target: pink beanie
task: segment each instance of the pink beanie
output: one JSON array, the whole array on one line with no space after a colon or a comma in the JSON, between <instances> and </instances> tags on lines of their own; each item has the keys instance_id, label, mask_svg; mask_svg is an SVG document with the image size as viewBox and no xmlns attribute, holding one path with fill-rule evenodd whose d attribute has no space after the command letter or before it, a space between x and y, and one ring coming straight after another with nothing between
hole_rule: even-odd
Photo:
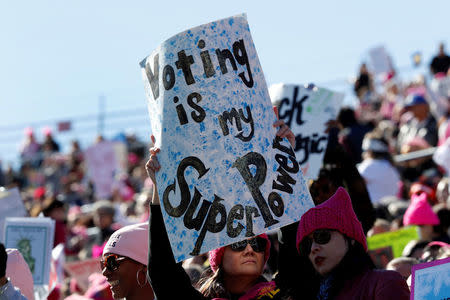
<instances>
[{"instance_id":1,"label":"pink beanie","mask_svg":"<svg viewBox=\"0 0 450 300\"><path fill-rule=\"evenodd\" d=\"M21 293L25 296L30 300L34 300L34 295L33 290L34 284L32 274L28 266L21 253L16 249L7 248L6 252L8 256L7 262L6 273L6 277L10 278L12 285L20 289Z\"/></svg>"},{"instance_id":2,"label":"pink beanie","mask_svg":"<svg viewBox=\"0 0 450 300\"><path fill-rule=\"evenodd\" d=\"M224 252L226 246L224 247L218 248L214 250L209 251L209 260L211 268L214 272L216 272L221 264ZM261 237L267 240L264 259L266 263L270 255L270 250L271 244L267 234L263 233L265 234L258 235L258 237Z\"/></svg>"},{"instance_id":3,"label":"pink beanie","mask_svg":"<svg viewBox=\"0 0 450 300\"><path fill-rule=\"evenodd\" d=\"M344 188L339 187L334 195L326 201L319 205L310 209L304 214L302 216L298 227L296 244L298 252L300 253L299 245L304 238L313 232L318 229L333 229L338 231L350 238L355 240L361 244L367 252L367 242L360 222L356 216L353 210L350 197Z\"/></svg>"},{"instance_id":4,"label":"pink beanie","mask_svg":"<svg viewBox=\"0 0 450 300\"><path fill-rule=\"evenodd\" d=\"M127 257L132 259L144 265L147 265L148 255L148 223L141 223L137 224L126 226L116 231L112 234L103 250L103 255L110 253L119 255Z\"/></svg>"},{"instance_id":5,"label":"pink beanie","mask_svg":"<svg viewBox=\"0 0 450 300\"><path fill-rule=\"evenodd\" d=\"M430 205L427 200L427 196L426 193L422 193L419 195L413 195L411 199L411 203L405 213L403 217L403 221L404 225L439 225L440 221L437 215L433 211Z\"/></svg>"}]
</instances>

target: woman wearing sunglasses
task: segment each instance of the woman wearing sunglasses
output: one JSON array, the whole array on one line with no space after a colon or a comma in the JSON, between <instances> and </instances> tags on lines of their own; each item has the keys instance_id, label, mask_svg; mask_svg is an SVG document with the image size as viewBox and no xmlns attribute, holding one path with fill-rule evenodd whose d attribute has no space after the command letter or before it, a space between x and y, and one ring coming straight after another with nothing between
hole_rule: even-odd
<instances>
[{"instance_id":1,"label":"woman wearing sunglasses","mask_svg":"<svg viewBox=\"0 0 450 300\"><path fill-rule=\"evenodd\" d=\"M192 286L189 278L180 264L176 264L171 249L168 237L165 229L158 196L155 174L161 167L156 156L160 150L156 148L150 148L150 158L146 166L149 177L152 179L154 188L150 210L149 229L149 259L148 263L149 271L149 278L157 299L161 300L186 299L194 300L199 299L237 299L241 300L262 299L282 299L281 293L273 281L269 282L262 276L264 266L269 257L270 242L266 234L261 235L214 250L209 252L211 270L210 274L204 274L200 281L198 290ZM292 144L296 138L290 130L282 121L275 122L273 127L280 127L277 136L286 137ZM153 144L155 141L152 136Z\"/></svg>"},{"instance_id":2,"label":"woman wearing sunglasses","mask_svg":"<svg viewBox=\"0 0 450 300\"><path fill-rule=\"evenodd\" d=\"M302 216L298 227L296 245L302 264L301 270L297 270L296 285L290 287L290 293L294 299L380 299L384 300L393 299L409 299L409 290L404 279L396 271L375 270L371 259L367 252L367 242L361 224L354 213L348 193L341 186L332 197L323 203L309 210ZM280 263L284 265L283 271L289 267L289 262L285 258L280 250Z\"/></svg>"},{"instance_id":3,"label":"woman wearing sunglasses","mask_svg":"<svg viewBox=\"0 0 450 300\"><path fill-rule=\"evenodd\" d=\"M147 266L146 268L148 249L148 223L137 224L126 226L114 232L109 239L103 251L102 259L100 262L102 273L107 279L114 299L120 299L124 298L128 300L153 299L153 291L147 279Z\"/></svg>"}]
</instances>

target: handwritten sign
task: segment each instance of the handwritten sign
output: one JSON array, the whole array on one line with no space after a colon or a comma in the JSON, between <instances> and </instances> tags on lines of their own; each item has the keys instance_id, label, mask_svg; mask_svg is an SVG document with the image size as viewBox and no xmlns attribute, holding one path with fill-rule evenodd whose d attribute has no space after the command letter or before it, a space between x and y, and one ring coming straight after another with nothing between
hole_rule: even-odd
<instances>
[{"instance_id":1,"label":"handwritten sign","mask_svg":"<svg viewBox=\"0 0 450 300\"><path fill-rule=\"evenodd\" d=\"M5 222L5 247L18 249L27 263L33 276L34 285L46 285L49 283L51 255L54 237L54 221L49 218L7 218Z\"/></svg>"},{"instance_id":2,"label":"handwritten sign","mask_svg":"<svg viewBox=\"0 0 450 300\"><path fill-rule=\"evenodd\" d=\"M126 146L122 143L105 141L94 145L88 148L85 153L88 169L89 177L94 183L96 196L100 198L107 198L111 196L114 185L120 174L126 172Z\"/></svg>"},{"instance_id":3,"label":"handwritten sign","mask_svg":"<svg viewBox=\"0 0 450 300\"><path fill-rule=\"evenodd\" d=\"M180 261L207 251L295 222L313 204L293 150L287 140L276 138L276 129L272 126L276 120L263 74L251 36L245 14L210 23L182 32L163 43L149 56L141 62L152 130L156 138L156 146L162 150L157 156L163 168L157 174L157 184L166 226L175 259Z\"/></svg>"},{"instance_id":4,"label":"handwritten sign","mask_svg":"<svg viewBox=\"0 0 450 300\"><path fill-rule=\"evenodd\" d=\"M380 248L391 246L394 254L394 258L402 256L402 252L404 248L411 240L415 240L419 239L417 228L416 226L409 226L396 231L388 232L377 234L367 238L368 248L370 250L374 250Z\"/></svg>"},{"instance_id":5,"label":"handwritten sign","mask_svg":"<svg viewBox=\"0 0 450 300\"><path fill-rule=\"evenodd\" d=\"M18 188L14 188L9 190L3 189L5 190L0 190L0 241L3 241L4 224L6 217L23 217L27 214L21 197Z\"/></svg>"},{"instance_id":6,"label":"handwritten sign","mask_svg":"<svg viewBox=\"0 0 450 300\"><path fill-rule=\"evenodd\" d=\"M421 264L413 265L412 268L411 293L411 300L434 299L450 299L450 258L443 259Z\"/></svg>"},{"instance_id":7,"label":"handwritten sign","mask_svg":"<svg viewBox=\"0 0 450 300\"><path fill-rule=\"evenodd\" d=\"M75 278L81 289L85 292L89 289L89 276L94 273L101 273L102 271L100 267L99 259L87 259L87 260L65 263L64 268L71 277Z\"/></svg>"},{"instance_id":8,"label":"handwritten sign","mask_svg":"<svg viewBox=\"0 0 450 300\"><path fill-rule=\"evenodd\" d=\"M273 104L278 107L279 114L279 118L284 121L291 129L296 136L296 142L295 151L297 159L302 169L304 176L309 179L317 179L328 142L328 135L324 132L326 128L325 123L330 120L335 119L343 101L344 95L340 93L333 92L326 89L314 87L312 88L307 88L303 86L288 84L277 84L270 86L269 91Z\"/></svg>"}]
</instances>

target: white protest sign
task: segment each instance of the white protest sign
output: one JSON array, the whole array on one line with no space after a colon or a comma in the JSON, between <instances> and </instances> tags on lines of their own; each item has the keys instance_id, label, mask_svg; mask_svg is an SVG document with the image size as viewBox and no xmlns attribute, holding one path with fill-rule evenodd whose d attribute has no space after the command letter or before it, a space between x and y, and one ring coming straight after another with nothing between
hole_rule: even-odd
<instances>
[{"instance_id":1,"label":"white protest sign","mask_svg":"<svg viewBox=\"0 0 450 300\"><path fill-rule=\"evenodd\" d=\"M126 152L125 145L117 142L103 141L88 148L85 153L89 174L89 178L94 182L96 197L103 198L107 198L111 196L115 180L119 177L118 175L126 170Z\"/></svg>"},{"instance_id":2,"label":"white protest sign","mask_svg":"<svg viewBox=\"0 0 450 300\"><path fill-rule=\"evenodd\" d=\"M18 249L27 263L33 276L34 285L47 285L49 282L51 257L54 239L54 221L49 218L7 218L5 222L5 247Z\"/></svg>"},{"instance_id":3,"label":"white protest sign","mask_svg":"<svg viewBox=\"0 0 450 300\"><path fill-rule=\"evenodd\" d=\"M378 74L387 73L391 72L393 69L391 59L387 52L383 46L378 46L380 47L375 47L370 49L369 52L370 63L371 69L374 73Z\"/></svg>"},{"instance_id":4,"label":"white protest sign","mask_svg":"<svg viewBox=\"0 0 450 300\"><path fill-rule=\"evenodd\" d=\"M4 224L6 217L23 217L27 214L22 200L19 192L18 188L14 188L9 190L4 189L0 189L0 241L3 241Z\"/></svg>"},{"instance_id":5,"label":"white protest sign","mask_svg":"<svg viewBox=\"0 0 450 300\"><path fill-rule=\"evenodd\" d=\"M450 299L450 258L446 258L426 263L414 265L412 267L411 296L412 300Z\"/></svg>"},{"instance_id":6,"label":"white protest sign","mask_svg":"<svg viewBox=\"0 0 450 300\"><path fill-rule=\"evenodd\" d=\"M180 261L199 254L297 221L303 213L313 205L309 192L294 153L287 140L276 138L276 130L272 125L276 121L263 74L251 36L245 14L210 23L182 32L163 43L148 57L141 62L153 134L156 138L156 146L161 149L158 158L162 168L156 174L161 207L175 259Z\"/></svg>"},{"instance_id":7,"label":"white protest sign","mask_svg":"<svg viewBox=\"0 0 450 300\"><path fill-rule=\"evenodd\" d=\"M324 132L326 128L325 122L336 118L344 98L344 94L335 92L322 88L308 88L303 86L290 84L275 84L270 86L269 91L273 104L277 106L280 120L283 120L291 129L296 136L296 142L295 151L297 160L301 166L304 176L309 179L317 179L328 142L328 135Z\"/></svg>"}]
</instances>

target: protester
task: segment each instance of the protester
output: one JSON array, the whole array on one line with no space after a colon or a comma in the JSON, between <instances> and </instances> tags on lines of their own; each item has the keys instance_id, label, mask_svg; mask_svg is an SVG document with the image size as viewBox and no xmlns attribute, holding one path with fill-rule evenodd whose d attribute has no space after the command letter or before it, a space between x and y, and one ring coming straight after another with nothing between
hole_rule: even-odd
<instances>
[{"instance_id":1,"label":"protester","mask_svg":"<svg viewBox=\"0 0 450 300\"><path fill-rule=\"evenodd\" d=\"M107 279L111 287L112 294L115 299L119 299L124 298L128 300L153 299L153 291L147 279L147 269L148 239L148 223L141 223L139 224L126 226L114 232L109 239L104 249L101 264L102 273Z\"/></svg>"},{"instance_id":2,"label":"protester","mask_svg":"<svg viewBox=\"0 0 450 300\"><path fill-rule=\"evenodd\" d=\"M8 255L4 246L1 242L0 245L0 299L17 300L28 300L21 292L18 288L14 287L10 279L6 277L6 271L7 265Z\"/></svg>"},{"instance_id":3,"label":"protester","mask_svg":"<svg viewBox=\"0 0 450 300\"><path fill-rule=\"evenodd\" d=\"M437 55L433 58L430 64L430 70L433 75L435 75L441 73L445 76L450 66L450 56L448 56L445 52L445 48L444 43L440 43L439 47L439 51Z\"/></svg>"},{"instance_id":4,"label":"protester","mask_svg":"<svg viewBox=\"0 0 450 300\"><path fill-rule=\"evenodd\" d=\"M400 178L399 174L395 167L390 154L387 141L375 132L371 132L365 135L362 146L363 154L363 159L362 163L358 165L358 170L365 181L371 200L373 204L378 204L384 196L394 196L398 194Z\"/></svg>"},{"instance_id":5,"label":"protester","mask_svg":"<svg viewBox=\"0 0 450 300\"><path fill-rule=\"evenodd\" d=\"M411 203L405 213L403 218L403 222L405 226L412 225L418 225L419 231L419 239L422 241L433 241L434 235L433 226L440 223L438 216L434 213L430 205L427 200L427 196L424 192L419 195L413 195L411 199Z\"/></svg>"},{"instance_id":6,"label":"protester","mask_svg":"<svg viewBox=\"0 0 450 300\"><path fill-rule=\"evenodd\" d=\"M302 216L298 227L296 245L299 254L303 262L303 269L297 270L295 284L289 288L290 294L296 299L409 299L409 290L403 278L397 272L381 270L374 270L374 266L367 252L367 244L361 225L352 209L350 197L341 186L334 195L327 201L309 210ZM280 265L286 264L284 269L289 268L289 257L285 257L280 247ZM284 275L280 274L279 280L283 280Z\"/></svg>"},{"instance_id":7,"label":"protester","mask_svg":"<svg viewBox=\"0 0 450 300\"><path fill-rule=\"evenodd\" d=\"M146 166L149 176L152 180L154 188L149 221L149 248L148 273L156 298L161 300L168 299L249 299L281 299L282 294L273 281L268 282L262 275L264 266L270 256L270 242L266 234L261 235L224 247L209 251L211 271L200 279L201 286L198 290L191 284L191 280L180 264L176 264L170 248L170 244L164 226L161 209L159 205L159 197L157 192L155 172L161 168L156 156L160 148L150 148L150 158ZM274 127L281 127L276 134L282 138L287 137L292 146L295 142L295 137L283 121L274 122ZM172 284L176 282L176 289Z\"/></svg>"},{"instance_id":8,"label":"protester","mask_svg":"<svg viewBox=\"0 0 450 300\"><path fill-rule=\"evenodd\" d=\"M409 280L408 279L411 274L411 272L412 266L418 263L418 260L414 258L406 257L399 257L390 261L386 267L386 270L391 270L396 271L401 274L401 275L405 280Z\"/></svg>"}]
</instances>

